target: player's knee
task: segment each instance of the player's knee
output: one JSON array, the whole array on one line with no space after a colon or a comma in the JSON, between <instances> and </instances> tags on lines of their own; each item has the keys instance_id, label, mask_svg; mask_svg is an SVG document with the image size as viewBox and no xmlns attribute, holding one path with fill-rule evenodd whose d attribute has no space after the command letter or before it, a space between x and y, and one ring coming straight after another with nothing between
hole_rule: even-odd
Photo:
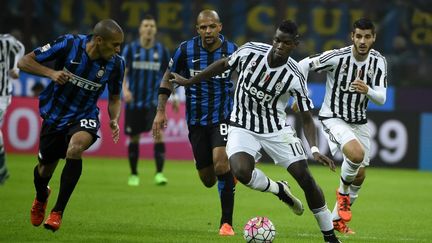
<instances>
[{"instance_id":1,"label":"player's knee","mask_svg":"<svg viewBox=\"0 0 432 243\"><path fill-rule=\"evenodd\" d=\"M87 147L82 144L78 143L72 143L74 144L69 144L69 148L68 146L66 157L69 158L81 158L82 154L85 150L86 148Z\"/></svg>"},{"instance_id":2,"label":"player's knee","mask_svg":"<svg viewBox=\"0 0 432 243\"><path fill-rule=\"evenodd\" d=\"M222 175L226 173L230 170L230 167L228 162L227 160L225 161L219 161L215 162L214 166L214 170L216 175Z\"/></svg>"},{"instance_id":3,"label":"player's knee","mask_svg":"<svg viewBox=\"0 0 432 243\"><path fill-rule=\"evenodd\" d=\"M201 180L204 186L208 188L209 188L213 187L216 183L217 180L216 177L211 177L213 178L207 177L201 177Z\"/></svg>"},{"instance_id":4,"label":"player's knee","mask_svg":"<svg viewBox=\"0 0 432 243\"><path fill-rule=\"evenodd\" d=\"M364 159L364 152L361 148L361 150L359 150L353 153L346 157L352 162L358 164L362 163Z\"/></svg>"}]
</instances>

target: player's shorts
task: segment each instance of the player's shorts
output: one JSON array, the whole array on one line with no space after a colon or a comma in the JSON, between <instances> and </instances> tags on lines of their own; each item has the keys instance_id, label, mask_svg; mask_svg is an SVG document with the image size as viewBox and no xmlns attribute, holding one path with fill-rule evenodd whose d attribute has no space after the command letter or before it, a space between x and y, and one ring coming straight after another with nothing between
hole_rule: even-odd
<instances>
[{"instance_id":1,"label":"player's shorts","mask_svg":"<svg viewBox=\"0 0 432 243\"><path fill-rule=\"evenodd\" d=\"M261 156L260 149L264 149L267 154L272 158L275 164L287 168L293 163L299 161L308 159L307 158L301 139L297 137L295 131L291 126L287 126L277 132L262 134L255 133L249 130L240 127L230 126L228 133L227 154L230 157L239 152L244 152L254 157L255 161L258 161Z\"/></svg>"},{"instance_id":2,"label":"player's shorts","mask_svg":"<svg viewBox=\"0 0 432 243\"><path fill-rule=\"evenodd\" d=\"M370 158L369 160L370 148L370 133L369 128L367 124L351 124L346 122L341 119L337 118L329 118L321 120L323 132L327 139L330 149L331 153L334 155L338 150L342 151L343 146L350 141L355 139L359 141L363 147L365 151L365 158L363 162L362 161L362 166L369 166Z\"/></svg>"},{"instance_id":3,"label":"player's shorts","mask_svg":"<svg viewBox=\"0 0 432 243\"><path fill-rule=\"evenodd\" d=\"M38 158L41 163L52 163L60 159L65 159L67 150L72 135L80 131L86 131L92 135L93 137L92 145L99 137L97 133L99 127L99 120L92 119L92 123L89 127L89 122L82 122L88 119L81 119L81 121L72 124L65 129L60 131L56 130L54 126L48 125L43 121L40 133L39 150L39 154Z\"/></svg>"},{"instance_id":4,"label":"player's shorts","mask_svg":"<svg viewBox=\"0 0 432 243\"><path fill-rule=\"evenodd\" d=\"M8 106L10 105L11 101L11 96L0 96L0 127L1 127L3 122L4 116L6 112Z\"/></svg>"},{"instance_id":5,"label":"player's shorts","mask_svg":"<svg viewBox=\"0 0 432 243\"><path fill-rule=\"evenodd\" d=\"M195 165L197 170L205 168L209 166L213 166L213 149L217 147L225 147L227 142L228 126L226 121L221 123L208 126L188 126L189 132L188 136L191 144L195 160Z\"/></svg>"},{"instance_id":6,"label":"player's shorts","mask_svg":"<svg viewBox=\"0 0 432 243\"><path fill-rule=\"evenodd\" d=\"M126 134L130 136L137 135L144 132L148 132L151 130L152 126L156 113L156 107L147 107L147 108L125 109L125 134Z\"/></svg>"}]
</instances>

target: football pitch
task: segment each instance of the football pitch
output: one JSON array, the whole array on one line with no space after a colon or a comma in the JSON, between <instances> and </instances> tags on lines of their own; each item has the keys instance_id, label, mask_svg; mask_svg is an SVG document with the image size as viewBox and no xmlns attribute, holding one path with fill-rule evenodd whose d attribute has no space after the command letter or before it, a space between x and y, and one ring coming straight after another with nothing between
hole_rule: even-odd
<instances>
[{"instance_id":1,"label":"football pitch","mask_svg":"<svg viewBox=\"0 0 432 243\"><path fill-rule=\"evenodd\" d=\"M321 234L312 213L308 210L301 216L294 215L289 208L271 194L254 191L240 184L236 188L235 208L233 221L236 235L232 237L222 237L218 235L220 210L217 187L206 188L200 183L193 162L167 161L164 173L169 180L167 186L156 186L153 182L154 162L141 160L139 164L141 183L139 187L128 187L127 182L129 171L127 159L121 159L85 157L83 164L83 173L64 213L62 227L54 233L43 228L31 226L29 216L30 208L35 195L33 183L33 169L36 162L36 155L17 155L7 154L7 163L11 176L0 189L0 242L177 242L244 242L242 235L243 225L254 216L268 216L277 228L275 242L323 242ZM353 208L353 218L349 226L357 233L349 236L339 235L342 242L432 242L432 173L409 170L369 168L367 172L367 179ZM324 191L329 208L333 209L335 201L335 190L338 186L339 168L335 174L323 166L311 166L311 171ZM298 196L307 207L302 191L284 169L273 165L259 164L258 166L270 177L275 180L283 179L288 181L294 194ZM59 178L65 161L61 161L50 183L53 192L50 198L47 211L51 210L57 197L59 186Z\"/></svg>"}]
</instances>

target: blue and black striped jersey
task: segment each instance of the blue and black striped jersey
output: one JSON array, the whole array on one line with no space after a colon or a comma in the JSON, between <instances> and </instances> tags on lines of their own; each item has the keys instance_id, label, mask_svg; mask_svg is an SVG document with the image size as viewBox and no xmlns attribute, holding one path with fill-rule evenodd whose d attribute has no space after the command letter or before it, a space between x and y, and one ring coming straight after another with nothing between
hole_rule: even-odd
<instances>
[{"instance_id":1,"label":"blue and black striped jersey","mask_svg":"<svg viewBox=\"0 0 432 243\"><path fill-rule=\"evenodd\" d=\"M49 85L41 94L39 98L39 106L40 114L46 124L56 127L57 130L62 130L69 124L74 123L84 118L91 119L98 119L99 109L97 106L97 101L107 85L109 93L115 95L120 95L124 73L125 65L123 58L119 55L115 55L108 61L101 59L91 60L86 52L86 44L91 40L92 36L78 35L72 35L68 34L60 37L51 43L35 49L36 60L39 62L55 61L55 70L63 70L70 73L72 77L66 84L62 85L52 82Z\"/></svg>"},{"instance_id":2,"label":"blue and black striped jersey","mask_svg":"<svg viewBox=\"0 0 432 243\"><path fill-rule=\"evenodd\" d=\"M219 123L228 119L232 109L233 102L231 93L233 85L231 78L231 70L228 70L220 75L213 77L209 81L203 80L199 83L185 88L186 96L186 117L188 125L201 125L205 126ZM212 53L203 48L201 38L198 36L188 41L183 42L176 50L169 65L170 71L178 73L188 78L197 74L214 62L222 58L230 56L233 52L237 50L237 46L233 43L226 40L223 35L218 35L222 41L222 45Z\"/></svg>"},{"instance_id":3,"label":"blue and black striped jersey","mask_svg":"<svg viewBox=\"0 0 432 243\"><path fill-rule=\"evenodd\" d=\"M122 55L125 59L128 70L127 78L128 86L133 95L133 99L131 103L126 103L126 109L130 109L156 107L158 102L158 90L164 73L168 65L169 59L169 52L161 43L157 42L153 47L148 49L141 47L139 40L126 45L123 50Z\"/></svg>"}]
</instances>

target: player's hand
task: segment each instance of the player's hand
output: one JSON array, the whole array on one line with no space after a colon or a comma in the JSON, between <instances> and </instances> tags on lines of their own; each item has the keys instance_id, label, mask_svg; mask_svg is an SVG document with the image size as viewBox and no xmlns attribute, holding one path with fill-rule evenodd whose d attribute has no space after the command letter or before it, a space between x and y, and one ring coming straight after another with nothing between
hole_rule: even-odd
<instances>
[{"instance_id":1,"label":"player's hand","mask_svg":"<svg viewBox=\"0 0 432 243\"><path fill-rule=\"evenodd\" d=\"M119 130L120 131L118 123L116 120L111 120L110 123L110 127L112 131L112 138L115 144L116 143L117 143L119 139L119 134L120 134Z\"/></svg>"},{"instance_id":2,"label":"player's hand","mask_svg":"<svg viewBox=\"0 0 432 243\"><path fill-rule=\"evenodd\" d=\"M167 119L165 111L158 110L156 114L155 118L153 122L152 129L152 134L154 138L156 138L160 137L163 131L167 126Z\"/></svg>"},{"instance_id":3,"label":"player's hand","mask_svg":"<svg viewBox=\"0 0 432 243\"><path fill-rule=\"evenodd\" d=\"M334 161L326 156L318 152L314 152L316 153L313 153L314 160L315 160L320 163L324 165L329 166L330 170L335 171L336 166L335 165Z\"/></svg>"},{"instance_id":4,"label":"player's hand","mask_svg":"<svg viewBox=\"0 0 432 243\"><path fill-rule=\"evenodd\" d=\"M62 85L69 81L72 77L72 75L71 74L64 71L54 71L50 76L51 79L56 83Z\"/></svg>"},{"instance_id":5,"label":"player's hand","mask_svg":"<svg viewBox=\"0 0 432 243\"><path fill-rule=\"evenodd\" d=\"M187 79L176 73L172 72L169 77L169 82L172 83L177 84L182 86L186 86L190 85L188 83L188 79Z\"/></svg>"},{"instance_id":6,"label":"player's hand","mask_svg":"<svg viewBox=\"0 0 432 243\"><path fill-rule=\"evenodd\" d=\"M10 77L14 79L18 79L19 78L19 74L18 70L14 69L10 69L8 73Z\"/></svg>"},{"instance_id":7,"label":"player's hand","mask_svg":"<svg viewBox=\"0 0 432 243\"><path fill-rule=\"evenodd\" d=\"M357 73L356 79L351 83L351 87L357 92L363 94L367 94L369 88L367 84L360 78L362 76L362 72L360 69Z\"/></svg>"}]
</instances>

